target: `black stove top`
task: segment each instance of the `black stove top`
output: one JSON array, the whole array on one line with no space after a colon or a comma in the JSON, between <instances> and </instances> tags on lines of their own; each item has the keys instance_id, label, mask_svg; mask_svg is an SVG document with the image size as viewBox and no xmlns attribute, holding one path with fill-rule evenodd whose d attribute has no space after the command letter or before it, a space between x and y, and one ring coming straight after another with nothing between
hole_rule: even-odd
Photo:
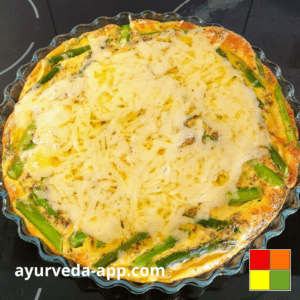
<instances>
[{"instance_id":1,"label":"black stove top","mask_svg":"<svg viewBox=\"0 0 300 300\"><path fill-rule=\"evenodd\" d=\"M31 60L33 54L37 49L47 46L55 35L69 32L75 25L89 23L99 16L113 16L123 11L128 11L136 13L146 10L161 12L175 11L184 16L197 16L208 22L220 23L226 28L243 35L252 45L262 47L268 59L275 62L281 67L283 76L294 85L296 98L300 98L300 2L296 0L277 1L273 0L167 0L112 0L108 1L100 0L1 0L0 5L0 26L1 30L0 41L0 100L4 100L2 92L7 85L15 80L17 69ZM201 291L185 288L184 293L168 296L158 291L152 291L143 296L132 295L124 289L102 290L96 290L90 279L73 279L60 276L56 277L52 273L47 277L32 276L28 281L15 275L17 267L57 267L61 265L46 262L40 258L36 246L23 241L18 237L16 224L12 221L7 219L0 212L0 298L5 300L24 299L50 299L148 299L157 297L161 299L183 299L187 298L196 299L200 297ZM268 249L291 249L292 257L292 292L249 292L249 270L246 262L244 274L232 276L227 282L219 279L215 286L219 287L225 285L221 290L213 287L202 295L201 299L300 299L300 240L299 235L300 211L287 218L285 230L281 235L270 240L268 244Z\"/></svg>"}]
</instances>

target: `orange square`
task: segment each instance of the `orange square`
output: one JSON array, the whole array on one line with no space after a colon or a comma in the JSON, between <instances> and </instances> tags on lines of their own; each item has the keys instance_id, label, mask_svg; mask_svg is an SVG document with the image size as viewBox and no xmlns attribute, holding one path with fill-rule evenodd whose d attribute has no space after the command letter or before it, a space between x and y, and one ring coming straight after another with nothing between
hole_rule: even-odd
<instances>
[{"instance_id":1,"label":"orange square","mask_svg":"<svg viewBox=\"0 0 300 300\"><path fill-rule=\"evenodd\" d=\"M290 250L270 250L270 266L271 270L289 270L290 268Z\"/></svg>"}]
</instances>

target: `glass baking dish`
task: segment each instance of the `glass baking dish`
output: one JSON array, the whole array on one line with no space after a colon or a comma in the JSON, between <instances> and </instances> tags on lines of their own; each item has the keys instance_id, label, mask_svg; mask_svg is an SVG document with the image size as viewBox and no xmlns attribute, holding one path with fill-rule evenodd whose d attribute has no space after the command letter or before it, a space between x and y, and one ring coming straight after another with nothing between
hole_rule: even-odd
<instances>
[{"instance_id":1,"label":"glass baking dish","mask_svg":"<svg viewBox=\"0 0 300 300\"><path fill-rule=\"evenodd\" d=\"M287 198L283 207L277 216L263 232L258 236L244 249L224 264L218 268L193 278L189 278L170 283L138 283L125 280L108 280L105 278L99 277L95 274L91 274L90 278L94 281L93 285L99 288L123 287L135 294L142 294L152 289L156 289L169 294L177 293L184 286L196 287L195 288L199 297L205 289L212 286L216 287L216 282L219 287L230 276L244 271L244 266L249 257L249 249L265 249L269 239L280 234L284 229L287 216L297 211L300 205L299 195L300 191L300 187L291 190ZM138 19L147 19L156 20L162 22L183 20L201 26L222 26L218 24L204 22L204 21L197 17L183 17L176 13L171 12L169 13L159 14L152 11L145 11L138 14L134 14L127 12L121 13L114 17L100 17L90 24L83 24L75 26L70 33L57 36L53 39L49 46L36 51L31 61L19 68L15 81L7 86L4 91L4 100L0 107L1 136L2 137L4 125L8 117L12 112L17 101L26 79L38 62L42 59L51 51L65 41L71 38L80 36L81 34L98 29L109 24L116 24L120 26L129 23L129 17L133 20ZM21 217L13 212L1 175L0 182L0 195L3 201L3 213L7 218L15 221L18 225L18 232L21 239L36 244L40 255L44 260L52 262L59 262L65 267L71 268L75 266L74 262L53 254L37 237L30 236ZM297 126L300 130L300 103L295 98L293 85L282 77L280 67L266 58L263 51L260 48L252 46L254 50L263 63L272 70L281 86L284 95L294 111Z\"/></svg>"}]
</instances>

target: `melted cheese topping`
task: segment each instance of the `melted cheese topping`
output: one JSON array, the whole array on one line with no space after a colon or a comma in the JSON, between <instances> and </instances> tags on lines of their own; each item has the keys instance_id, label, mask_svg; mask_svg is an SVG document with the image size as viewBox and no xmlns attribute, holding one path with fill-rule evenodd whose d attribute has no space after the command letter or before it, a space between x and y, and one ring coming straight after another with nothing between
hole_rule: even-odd
<instances>
[{"instance_id":1,"label":"melted cheese topping","mask_svg":"<svg viewBox=\"0 0 300 300\"><path fill-rule=\"evenodd\" d=\"M135 232L146 231L153 235L162 234L166 237L191 219L182 215L190 208L199 206L197 218L208 218L211 208L226 205L225 195L228 190L234 190L241 174L242 164L249 159L262 156L261 146L268 145L270 140L266 128L262 126L262 119L255 94L251 88L245 86L241 74L231 66L229 62L216 53L217 45L211 46L202 33L203 29L199 28L185 33L171 30L163 33L156 38L132 44L128 51L122 42L119 51L113 51L105 47L107 37L89 38L93 56L84 62L83 72L60 80L47 88L36 88L29 92L15 108L15 125L25 129L32 119L36 120L37 128L34 138L37 148L22 153L22 159L27 159L24 169L36 180L47 177L43 182L47 188L46 196L54 210L66 210L76 229L81 230L102 241L109 242L119 238L128 238ZM217 140L201 139L208 129L218 134ZM61 61L62 65L72 61ZM190 124L185 123L192 117Z\"/></svg>"}]
</instances>

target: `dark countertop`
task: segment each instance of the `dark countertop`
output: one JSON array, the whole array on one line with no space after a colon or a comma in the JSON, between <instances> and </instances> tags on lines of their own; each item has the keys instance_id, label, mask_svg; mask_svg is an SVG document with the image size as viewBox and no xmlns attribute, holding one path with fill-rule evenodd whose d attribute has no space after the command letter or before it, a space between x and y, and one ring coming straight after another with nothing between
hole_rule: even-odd
<instances>
[{"instance_id":1,"label":"dark countertop","mask_svg":"<svg viewBox=\"0 0 300 300\"><path fill-rule=\"evenodd\" d=\"M47 46L55 35L69 32L76 24L89 23L99 16L113 16L123 11L128 11L136 13L145 10L153 10L157 12L175 11L184 16L197 16L202 18L206 21L218 23L231 30L244 36L252 45L262 47L268 59L275 62L281 67L283 76L294 85L296 98L300 98L300 2L296 0L287 0L283 1L275 0L192 0L188 1L176 0L118 0L103 1L99 0L88 0L84 1L72 0L1 0L0 5L0 26L1 30L0 41L0 100L4 100L2 92L7 85L15 80L17 68L30 61L35 51L40 48ZM199 298L200 292L186 288L183 293L175 295L171 297L155 291L143 296L134 296L123 290L103 291L94 291L90 279L81 279L75 280L71 278L56 277L52 274L47 277L32 276L30 280L15 276L16 267L57 267L61 265L45 262L40 258L36 246L23 241L18 237L16 224L12 221L7 219L0 212L0 298L5 300L24 299L35 299L38 289L42 288L39 299L73 299L148 299L152 298L171 299ZM245 273L231 277L227 282L219 279L218 286L226 285L220 290L211 289L204 292L202 299L300 299L300 241L299 237L300 211L287 218L285 230L281 235L270 240L268 244L268 249L291 249L292 257L292 292L249 292L249 271L248 262L245 266Z\"/></svg>"}]
</instances>

